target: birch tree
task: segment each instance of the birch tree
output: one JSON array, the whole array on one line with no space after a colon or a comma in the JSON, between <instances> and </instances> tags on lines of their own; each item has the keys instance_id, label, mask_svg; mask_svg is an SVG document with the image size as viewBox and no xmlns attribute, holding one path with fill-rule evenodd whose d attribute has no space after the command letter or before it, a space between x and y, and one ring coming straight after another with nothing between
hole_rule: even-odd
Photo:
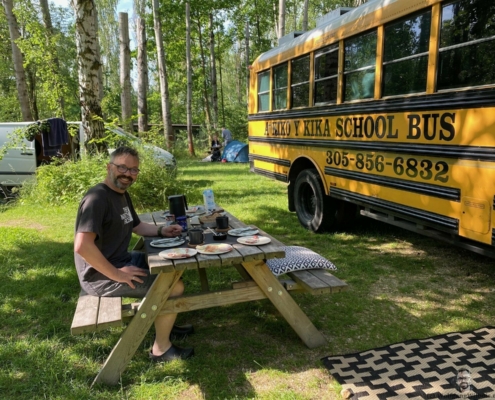
<instances>
[{"instance_id":1,"label":"birch tree","mask_svg":"<svg viewBox=\"0 0 495 400\"><path fill-rule=\"evenodd\" d=\"M279 19L278 17L279 24L278 39L282 38L285 34L285 29L286 9L286 4L285 0L279 0Z\"/></svg>"},{"instance_id":2,"label":"birch tree","mask_svg":"<svg viewBox=\"0 0 495 400\"><path fill-rule=\"evenodd\" d=\"M159 72L160 88L162 112L162 118L165 138L168 149L171 149L175 140L174 136L170 111L170 107L166 64L165 53L162 34L162 29L159 11L159 4L158 0L152 0L153 10L153 15L155 36L157 51L157 56Z\"/></svg>"},{"instance_id":3,"label":"birch tree","mask_svg":"<svg viewBox=\"0 0 495 400\"><path fill-rule=\"evenodd\" d=\"M33 121L33 116L30 105L26 75L23 63L23 56L16 42L20 37L17 21L13 13L13 0L2 0L2 4L4 8L9 28L13 62L15 74L17 91L23 121Z\"/></svg>"},{"instance_id":4,"label":"birch tree","mask_svg":"<svg viewBox=\"0 0 495 400\"><path fill-rule=\"evenodd\" d=\"M100 101L100 85L99 74L101 66L101 62L99 58L99 47L96 22L96 8L93 0L73 0L72 4L75 15L75 21L77 54L79 89L79 94L83 127L86 138L86 148L90 151L106 151L107 145L101 140L104 136L104 126Z\"/></svg>"},{"instance_id":5,"label":"birch tree","mask_svg":"<svg viewBox=\"0 0 495 400\"><path fill-rule=\"evenodd\" d=\"M144 17L144 12L141 8L137 22L137 40L138 44L137 51L137 71L138 75L137 79L138 121L138 131L143 132L148 131L148 107L147 103L148 83L148 68L147 51L146 47L147 43L146 30L146 23Z\"/></svg>"}]
</instances>

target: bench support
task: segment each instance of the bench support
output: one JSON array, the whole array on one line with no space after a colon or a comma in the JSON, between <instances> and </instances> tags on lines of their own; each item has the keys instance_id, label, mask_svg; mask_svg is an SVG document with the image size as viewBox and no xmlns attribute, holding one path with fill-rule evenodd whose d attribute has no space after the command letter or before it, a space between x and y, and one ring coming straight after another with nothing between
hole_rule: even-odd
<instances>
[{"instance_id":1,"label":"bench support","mask_svg":"<svg viewBox=\"0 0 495 400\"><path fill-rule=\"evenodd\" d=\"M272 273L264 261L258 260L259 261L247 262L242 263L243 266L267 297L282 315L306 345L310 348L314 348L326 344L326 340L296 303L276 277Z\"/></svg>"},{"instance_id":2,"label":"bench support","mask_svg":"<svg viewBox=\"0 0 495 400\"><path fill-rule=\"evenodd\" d=\"M96 377L92 385L99 383L103 383L115 386L118 382L122 373L140 345L146 334L158 315L161 309L166 302L173 288L181 276L184 271L177 271L174 273L160 273L157 277L149 290L147 295L140 304L135 316L124 331Z\"/></svg>"}]
</instances>

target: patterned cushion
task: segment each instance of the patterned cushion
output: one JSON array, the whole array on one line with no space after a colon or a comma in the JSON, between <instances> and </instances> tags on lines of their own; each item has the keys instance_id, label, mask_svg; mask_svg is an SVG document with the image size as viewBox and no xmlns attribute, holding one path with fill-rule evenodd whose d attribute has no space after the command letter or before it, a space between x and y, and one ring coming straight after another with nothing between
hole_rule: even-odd
<instances>
[{"instance_id":1,"label":"patterned cushion","mask_svg":"<svg viewBox=\"0 0 495 400\"><path fill-rule=\"evenodd\" d=\"M292 271L310 269L324 269L337 270L335 265L323 257L311 250L300 246L285 246L286 257L282 259L270 259L266 261L266 263L274 275L281 275Z\"/></svg>"}]
</instances>

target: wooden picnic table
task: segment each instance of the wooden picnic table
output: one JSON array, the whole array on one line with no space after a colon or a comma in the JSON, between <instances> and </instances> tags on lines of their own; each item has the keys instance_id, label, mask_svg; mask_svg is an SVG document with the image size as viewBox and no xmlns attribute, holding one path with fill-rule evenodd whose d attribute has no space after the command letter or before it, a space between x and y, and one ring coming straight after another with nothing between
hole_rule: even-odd
<instances>
[{"instance_id":1,"label":"wooden picnic table","mask_svg":"<svg viewBox=\"0 0 495 400\"><path fill-rule=\"evenodd\" d=\"M312 348L325 344L326 340L296 303L280 281L272 273L264 261L274 258L281 258L285 257L284 244L261 230L251 225L260 231L259 234L271 238L271 243L260 246L242 245L228 238L234 249L227 253L216 255L199 254L188 259L168 260L157 255L163 249L150 247L149 243L155 238L141 238L139 242L146 252L151 273L158 275L146 296L139 304L135 313L95 379L94 383L116 384L128 363L138 348L157 316L164 313L177 313L268 298L308 347ZM235 267L243 280L225 290L217 291L210 291L207 278L207 269L224 267ZM201 283L200 293L187 294L176 298L169 299L171 289L180 278L185 270L196 270ZM164 211L140 215L142 221L159 225L165 224ZM229 218L230 228L243 228L248 226L228 212L224 212ZM212 234L206 234L205 243L225 243L212 241ZM180 247L187 247L187 242Z\"/></svg>"}]
</instances>

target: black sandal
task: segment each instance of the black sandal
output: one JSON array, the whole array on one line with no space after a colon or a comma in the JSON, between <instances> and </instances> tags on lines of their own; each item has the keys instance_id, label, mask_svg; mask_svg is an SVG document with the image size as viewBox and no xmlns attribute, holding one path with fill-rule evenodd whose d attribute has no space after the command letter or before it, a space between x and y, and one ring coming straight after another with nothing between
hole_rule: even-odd
<instances>
[{"instance_id":1,"label":"black sandal","mask_svg":"<svg viewBox=\"0 0 495 400\"><path fill-rule=\"evenodd\" d=\"M159 356L154 356L151 349L149 355L151 361L156 362L167 362L179 359L183 359L184 360L190 358L194 355L194 348L181 348L172 344L172 345L166 352Z\"/></svg>"}]
</instances>

